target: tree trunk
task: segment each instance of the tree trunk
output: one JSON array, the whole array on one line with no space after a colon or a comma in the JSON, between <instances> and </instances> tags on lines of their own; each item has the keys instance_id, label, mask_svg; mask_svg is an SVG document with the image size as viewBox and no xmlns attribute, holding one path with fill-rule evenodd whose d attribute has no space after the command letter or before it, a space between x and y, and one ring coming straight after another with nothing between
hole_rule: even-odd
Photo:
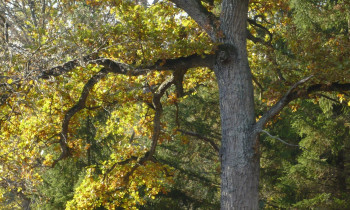
<instances>
[{"instance_id":1,"label":"tree trunk","mask_svg":"<svg viewBox=\"0 0 350 210\"><path fill-rule=\"evenodd\" d=\"M259 169L259 158L257 137L252 133L252 128L255 123L254 102L252 79L247 57L246 42L247 31L246 24L247 20L248 0L225 0L222 5L222 11L220 19L221 26L221 30L224 36L220 41L222 44L217 55L216 63L214 68L218 82L220 97L220 105L222 132L221 161L221 209L258 209L258 191Z\"/></svg>"},{"instance_id":2,"label":"tree trunk","mask_svg":"<svg viewBox=\"0 0 350 210\"><path fill-rule=\"evenodd\" d=\"M22 199L21 206L23 210L31 210L30 203L31 205L31 199L29 198L21 192L18 193L18 194L21 198Z\"/></svg>"}]
</instances>

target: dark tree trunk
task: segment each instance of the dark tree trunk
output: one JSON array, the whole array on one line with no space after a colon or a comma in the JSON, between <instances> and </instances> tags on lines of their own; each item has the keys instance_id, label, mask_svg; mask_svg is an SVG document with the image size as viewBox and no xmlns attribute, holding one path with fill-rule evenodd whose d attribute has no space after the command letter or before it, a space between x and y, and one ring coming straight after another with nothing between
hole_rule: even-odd
<instances>
[{"instance_id":1,"label":"dark tree trunk","mask_svg":"<svg viewBox=\"0 0 350 210\"><path fill-rule=\"evenodd\" d=\"M18 194L21 198L22 199L21 206L23 210L29 210L31 209L30 205L31 203L31 199L29 198L21 192L18 193Z\"/></svg>"},{"instance_id":2,"label":"dark tree trunk","mask_svg":"<svg viewBox=\"0 0 350 210\"><path fill-rule=\"evenodd\" d=\"M255 123L254 103L252 79L247 57L246 42L247 31L246 24L247 20L248 0L227 0L223 1L221 17L220 16L221 30L225 36L219 41L224 44L220 46L214 70L216 74L219 88L222 132L221 161L222 165L221 186L221 209L258 209L258 190L259 168L258 142L256 136L252 130Z\"/></svg>"}]
</instances>

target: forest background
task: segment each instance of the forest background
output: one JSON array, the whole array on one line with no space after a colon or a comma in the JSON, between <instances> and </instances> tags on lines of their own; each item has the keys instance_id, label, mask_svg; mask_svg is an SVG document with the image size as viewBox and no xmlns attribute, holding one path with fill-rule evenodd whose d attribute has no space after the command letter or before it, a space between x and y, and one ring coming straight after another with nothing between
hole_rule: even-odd
<instances>
[{"instance_id":1,"label":"forest background","mask_svg":"<svg viewBox=\"0 0 350 210\"><path fill-rule=\"evenodd\" d=\"M186 13L170 1L111 0L101 1L35 0L22 1L0 0L0 7L0 107L0 209L219 209L221 184L220 147L221 143L220 98L215 73L205 62L216 56L221 43L213 42L204 29ZM254 88L255 110L257 121L291 89L304 96L291 102L266 124L260 136L259 154L260 159L259 209L295 208L300 209L350 209L350 142L349 137L350 115L350 70L350 3L346 0L251 0L249 4L247 27L247 50ZM222 0L198 1L213 16L220 16Z\"/></svg>"}]
</instances>

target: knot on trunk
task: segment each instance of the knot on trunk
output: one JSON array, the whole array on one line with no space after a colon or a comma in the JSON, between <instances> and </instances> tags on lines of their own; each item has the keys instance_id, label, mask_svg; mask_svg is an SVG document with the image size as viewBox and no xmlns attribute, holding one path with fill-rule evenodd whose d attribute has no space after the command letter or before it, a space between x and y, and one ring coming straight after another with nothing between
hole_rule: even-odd
<instances>
[{"instance_id":1,"label":"knot on trunk","mask_svg":"<svg viewBox=\"0 0 350 210\"><path fill-rule=\"evenodd\" d=\"M231 44L222 44L218 46L218 49L216 54L216 58L217 62L219 62L223 64L226 64L231 62L234 61L237 56L237 51L235 46Z\"/></svg>"}]
</instances>

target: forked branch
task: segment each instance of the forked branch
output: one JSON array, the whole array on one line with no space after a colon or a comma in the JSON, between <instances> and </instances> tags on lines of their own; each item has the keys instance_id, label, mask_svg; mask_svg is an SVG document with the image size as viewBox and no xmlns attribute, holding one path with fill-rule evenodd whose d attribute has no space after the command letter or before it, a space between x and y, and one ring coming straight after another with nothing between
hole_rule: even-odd
<instances>
[{"instance_id":1,"label":"forked branch","mask_svg":"<svg viewBox=\"0 0 350 210\"><path fill-rule=\"evenodd\" d=\"M70 153L68 145L68 129L71 118L78 112L86 107L85 104L90 91L98 81L99 81L109 73L128 75L132 76L143 75L153 70L173 70L173 75L167 80L163 82L155 93L153 93L153 99L152 103L155 111L155 115L153 125L152 145L149 152L142 158L140 160L138 166L151 158L154 154L160 133L160 120L163 109L160 100L165 92L172 84L176 84L177 90L180 91L179 94L183 94L182 82L183 76L188 69L200 66L209 67L212 65L214 60L211 55L207 56L210 58L205 59L201 56L197 55L192 55L187 57L183 57L175 59L171 59L159 62L147 68L135 68L129 65L106 58L98 58L97 55L90 55L83 57L83 62L90 64L97 64L104 67L100 71L92 77L90 79L84 86L80 98L73 107L70 108L65 115L62 125L59 142L61 149L61 155L53 162L52 167L53 167L61 160L70 156ZM65 63L65 64L43 71L39 78L46 79L52 76L58 76L74 69L81 65L81 61L76 59ZM136 167L130 171L132 174Z\"/></svg>"},{"instance_id":2,"label":"forked branch","mask_svg":"<svg viewBox=\"0 0 350 210\"><path fill-rule=\"evenodd\" d=\"M156 150L161 130L161 118L163 110L161 102L161 98L164 94L167 89L173 84L174 84L174 77L172 74L172 76L161 84L158 89L154 94L153 92L153 104L155 112L154 118L153 121L153 125L152 142L150 150L141 158L139 160L131 169L126 175L124 178L124 183L128 183L130 177L135 171L138 167L142 165L147 161L151 160Z\"/></svg>"},{"instance_id":3,"label":"forked branch","mask_svg":"<svg viewBox=\"0 0 350 210\"><path fill-rule=\"evenodd\" d=\"M261 132L264 126L269 120L280 112L289 102L293 100L294 90L300 85L303 84L313 77L313 75L310 76L305 78L299 81L293 85L281 99L264 114L263 115L255 125L254 128L254 132L258 132L257 133Z\"/></svg>"},{"instance_id":4,"label":"forked branch","mask_svg":"<svg viewBox=\"0 0 350 210\"><path fill-rule=\"evenodd\" d=\"M310 76L305 78L299 81L293 85L281 99L264 114L254 126L253 132L256 134L261 132L266 123L272 118L276 115L287 105L292 101L299 98L308 98L310 94L318 92L322 92L345 91L350 91L350 83L340 84L336 82L335 83L325 84L316 84L312 85L307 88L299 90L297 90L297 87L305 83L310 80L313 76L313 75Z\"/></svg>"},{"instance_id":5,"label":"forked branch","mask_svg":"<svg viewBox=\"0 0 350 210\"><path fill-rule=\"evenodd\" d=\"M219 27L219 23L218 19L214 14L210 12L202 5L200 0L169 0L172 2L176 4L176 6L184 10L190 17L194 19L201 28L206 31L207 35L208 34L212 41L217 41L219 37L218 36L217 32Z\"/></svg>"}]
</instances>

